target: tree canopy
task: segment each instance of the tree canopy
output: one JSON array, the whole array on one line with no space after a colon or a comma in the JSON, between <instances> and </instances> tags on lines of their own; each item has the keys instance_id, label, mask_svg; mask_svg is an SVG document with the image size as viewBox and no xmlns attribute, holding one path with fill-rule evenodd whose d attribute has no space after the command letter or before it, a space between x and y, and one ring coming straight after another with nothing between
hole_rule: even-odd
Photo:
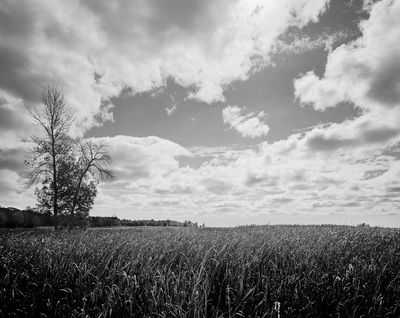
<instances>
[{"instance_id":1,"label":"tree canopy","mask_svg":"<svg viewBox=\"0 0 400 318\"><path fill-rule=\"evenodd\" d=\"M93 205L97 190L98 181L113 181L115 177L112 171L106 168L112 162L105 142L96 142L91 139L73 139L70 135L70 130L75 121L75 113L67 104L62 91L55 86L47 86L42 92L42 107L28 105L26 108L27 112L32 118L39 129L39 133L31 137L32 146L28 151L28 158L25 162L27 168L25 178L25 187L29 188L41 182L42 186L36 188L35 193L38 199L38 209L44 212L52 211L54 218L54 223L56 230L59 225L59 215L70 224L74 223L76 219L85 219Z\"/></svg>"}]
</instances>

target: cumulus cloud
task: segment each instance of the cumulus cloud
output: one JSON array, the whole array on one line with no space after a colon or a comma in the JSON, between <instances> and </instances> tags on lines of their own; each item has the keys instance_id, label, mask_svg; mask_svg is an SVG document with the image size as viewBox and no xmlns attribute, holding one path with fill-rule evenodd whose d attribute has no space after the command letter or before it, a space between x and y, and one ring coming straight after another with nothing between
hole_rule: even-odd
<instances>
[{"instance_id":1,"label":"cumulus cloud","mask_svg":"<svg viewBox=\"0 0 400 318\"><path fill-rule=\"evenodd\" d=\"M318 127L307 133L297 146L311 152L326 153L335 152L339 155L350 157L349 152L355 157L364 158L378 154L397 146L400 141L400 128L398 124L400 120L400 79L399 74L400 62L400 23L398 17L400 13L400 3L395 1L388 1L384 0L369 6L370 14L368 19L360 23L361 36L356 40L341 46L329 53L325 73L320 79L312 70L294 81L295 94L302 105L310 105L316 110L323 111L331 107L335 107L342 102L351 103L361 111L357 118L347 120L339 124L332 124Z\"/></svg>"},{"instance_id":2,"label":"cumulus cloud","mask_svg":"<svg viewBox=\"0 0 400 318\"><path fill-rule=\"evenodd\" d=\"M119 0L112 3L105 1L75 1L69 2L36 0L27 2L22 6L12 1L3 2L0 7L0 87L16 98L20 98L29 103L38 101L43 86L48 83L58 84L65 93L70 105L77 109L81 129L86 129L107 120L112 120L110 99L120 94L122 88L129 87L135 93L149 91L164 85L168 77L174 78L177 83L191 89L187 97L210 103L224 100L224 89L233 81L247 79L252 71L268 64L275 40L290 26L302 27L310 21L317 21L319 15L325 11L328 0L308 1L271 1L267 4L260 0L176 1L133 1Z\"/></svg>"},{"instance_id":3,"label":"cumulus cloud","mask_svg":"<svg viewBox=\"0 0 400 318\"><path fill-rule=\"evenodd\" d=\"M266 114L262 111L257 114L252 112L244 116L240 114L246 109L236 106L229 106L224 108L222 112L224 124L229 124L231 129L235 129L241 136L246 137L254 138L268 135L269 129L269 126L262 121Z\"/></svg>"},{"instance_id":4,"label":"cumulus cloud","mask_svg":"<svg viewBox=\"0 0 400 318\"><path fill-rule=\"evenodd\" d=\"M360 23L361 37L350 43L340 46L329 54L324 76L320 78L311 71L294 81L296 97L304 104L309 104L318 110L324 110L329 107L334 107L341 101L351 102L365 112L378 112L383 108L391 108L398 107L400 103L400 66L399 62L400 58L400 23L398 17L400 13L400 4L396 1L385 0L372 5L369 19Z\"/></svg>"},{"instance_id":5,"label":"cumulus cloud","mask_svg":"<svg viewBox=\"0 0 400 318\"><path fill-rule=\"evenodd\" d=\"M317 213L321 214L339 213L385 213L391 210L390 205L397 204L396 190L400 188L399 163L393 155L383 153L382 149L378 150L376 146L359 151L354 151L360 144L349 148L335 146L331 149L322 149L309 143L319 131L315 127L315 131L294 135L287 139L272 143L262 142L257 149L238 150L232 149L233 156L222 157L218 147L215 151L208 149L206 154L211 157L198 168L180 167L161 177L147 180L146 193L153 194L140 200L144 202L155 196L161 198L173 195L182 198L181 205L175 211L193 210L197 213L213 216L221 211L217 207L224 209L224 214L235 215L259 215L263 213L277 213L302 214ZM235 202L235 208L225 209L227 202ZM203 157L203 151L193 154Z\"/></svg>"},{"instance_id":6,"label":"cumulus cloud","mask_svg":"<svg viewBox=\"0 0 400 318\"><path fill-rule=\"evenodd\" d=\"M132 168L125 168L124 181L127 185L121 196L112 195L115 199L129 208L136 208L150 213L155 211L154 201L166 202L172 198L180 204L162 205L163 212L177 214L190 212L195 219L199 215L215 217L222 212L226 216L253 216L271 213L305 214L358 213L386 213L392 211L398 200L397 191L400 187L400 165L394 156L374 150L367 153L347 151L348 149L338 149L329 151L311 147L308 143L310 131L275 143L262 142L257 149L232 149L233 156L222 157L218 147L215 151L208 149L207 153L210 158L197 168L179 165L180 148L169 144L168 148L173 149L167 159L158 159L151 164L137 165ZM136 174L129 171L148 170L146 177L138 178ZM141 152L146 161L152 158L151 150L150 153ZM126 160L116 158L116 166L121 167ZM190 156L204 156L201 151ZM154 170L155 165L160 168Z\"/></svg>"},{"instance_id":7,"label":"cumulus cloud","mask_svg":"<svg viewBox=\"0 0 400 318\"><path fill-rule=\"evenodd\" d=\"M307 131L294 134L285 139L274 142L263 142L255 149L193 147L191 156L204 159L198 168L180 167L146 185L146 191L160 197L173 194L182 198L180 206L167 207L166 211L196 211L192 213L214 217L219 213L231 216L265 215L283 213L304 215L309 214L383 214L396 213L399 202L398 195L400 187L400 164L397 151L400 138L400 129L398 125L400 118L398 91L400 87L396 73L399 59L398 41L400 37L397 18L400 6L397 2L382 1L371 6L370 17L360 25L362 36L355 41L329 52L325 74L321 79L311 71L295 81L295 94L302 104L308 104L321 112L342 102L352 102L360 111L358 118L350 118L340 123L330 123L314 127ZM248 119L257 118L262 125L263 114L244 114L245 109L237 106L229 106L223 110L224 122L243 135L248 131L255 131L254 127L248 130L244 124ZM150 199L145 196L140 200L145 201Z\"/></svg>"},{"instance_id":8,"label":"cumulus cloud","mask_svg":"<svg viewBox=\"0 0 400 318\"><path fill-rule=\"evenodd\" d=\"M168 140L153 136L141 138L121 135L113 137L95 138L95 140L106 142L109 146L109 150L110 154L113 159L113 167L120 182L133 182L143 178L150 178L152 179L163 176L179 168L179 163L177 158L181 156L191 156L190 152L181 146Z\"/></svg>"},{"instance_id":9,"label":"cumulus cloud","mask_svg":"<svg viewBox=\"0 0 400 318\"><path fill-rule=\"evenodd\" d=\"M130 211L118 216L132 218L131 211L174 213L213 216L220 212L229 215L265 215L273 213L369 213L390 213L399 205L398 192L400 188L400 164L394 151L400 140L399 73L400 3L383 0L370 6L370 18L359 24L362 36L357 40L329 52L325 73L321 78L311 71L294 81L295 94L302 105L311 105L316 110L323 111L342 102L350 102L360 110L360 116L343 122L322 125L275 142L264 142L253 148L227 147L186 149L177 143L157 137L140 138L125 136L101 138L109 144L114 169L119 179L115 185L100 185L94 212L99 208L104 215L109 215L109 210ZM3 137L0 152L0 189L10 205L22 200L17 188L21 140L26 137L24 117L18 115L24 103L37 101L44 83L55 82L62 87L71 105L79 111L79 117L83 130L112 118L111 97L120 94L122 88L129 87L134 94L165 85L166 78L170 77L190 91L188 97L210 103L224 100L224 91L232 81L243 80L269 63L278 37L291 26L302 27L310 21L316 21L326 8L327 1L247 1L178 1L175 6L170 2L92 1L63 3L36 0L21 6L11 1L0 4L0 131ZM267 135L269 130L264 113L246 113L244 107L228 106L222 112L224 123L244 137L254 138ZM300 40L285 49L295 51L326 45L328 38ZM190 159L200 159L202 163L195 167L190 165ZM166 109L173 114L174 106Z\"/></svg>"},{"instance_id":10,"label":"cumulus cloud","mask_svg":"<svg viewBox=\"0 0 400 318\"><path fill-rule=\"evenodd\" d=\"M11 1L1 2L0 7L0 100L1 164L3 168L11 169L18 174L21 168L19 161L25 140L31 135L29 121L23 113L23 105L40 103L41 91L46 84L56 84L62 89L70 106L77 111L77 126L74 132L80 134L91 127L113 120L113 109L112 98L119 95L124 88L130 88L133 94L152 90L164 86L167 78L172 78L179 84L189 89L188 97L209 103L224 100L224 89L233 81L247 79L255 69L268 65L274 42L289 26L304 26L310 21L316 21L326 8L327 0L312 1L275 1L265 5L262 1L228 0L208 1L114 1L74 1L70 2L35 0L21 5ZM117 159L117 170L131 181L165 174L178 168L177 156L188 153L183 147L164 140L148 137L146 141L124 137L115 137L110 142L113 157ZM123 155L118 145L125 146L132 158ZM167 110L170 115L176 110L173 106Z\"/></svg>"}]
</instances>

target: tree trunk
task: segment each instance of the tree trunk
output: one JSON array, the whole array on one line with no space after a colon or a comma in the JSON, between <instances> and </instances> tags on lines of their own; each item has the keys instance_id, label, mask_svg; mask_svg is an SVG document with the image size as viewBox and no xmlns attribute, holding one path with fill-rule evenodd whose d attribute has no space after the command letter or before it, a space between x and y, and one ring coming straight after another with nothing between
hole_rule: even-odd
<instances>
[{"instance_id":1,"label":"tree trunk","mask_svg":"<svg viewBox=\"0 0 400 318\"><path fill-rule=\"evenodd\" d=\"M76 202L77 198L81 183L82 179L81 177L77 186L74 190L73 199L72 205L70 213L71 217L75 216L74 215L76 204Z\"/></svg>"},{"instance_id":2,"label":"tree trunk","mask_svg":"<svg viewBox=\"0 0 400 318\"><path fill-rule=\"evenodd\" d=\"M75 208L76 204L76 193L77 189L76 191L75 189L74 194L71 210L70 213L71 217L75 216L74 215Z\"/></svg>"},{"instance_id":3,"label":"tree trunk","mask_svg":"<svg viewBox=\"0 0 400 318\"><path fill-rule=\"evenodd\" d=\"M58 215L57 204L56 196L54 195L53 211L54 219L54 227L56 231L59 229L58 219Z\"/></svg>"},{"instance_id":4,"label":"tree trunk","mask_svg":"<svg viewBox=\"0 0 400 318\"><path fill-rule=\"evenodd\" d=\"M54 177L53 178L53 207L54 223L54 227L56 231L59 229L58 214L58 191L56 181L56 177ZM56 170L55 166L54 165L53 170L54 174ZM54 175L55 176L55 173Z\"/></svg>"},{"instance_id":5,"label":"tree trunk","mask_svg":"<svg viewBox=\"0 0 400 318\"><path fill-rule=\"evenodd\" d=\"M59 229L58 214L58 194L57 173L56 156L55 145L54 130L52 130L52 134L51 135L52 139L52 143L51 145L52 149L53 179L53 195L54 193L53 201L53 205L54 223L54 227L56 231Z\"/></svg>"},{"instance_id":6,"label":"tree trunk","mask_svg":"<svg viewBox=\"0 0 400 318\"><path fill-rule=\"evenodd\" d=\"M79 180L77 186L74 190L73 202L72 205L70 213L71 217L75 216L74 215L74 211L75 211L77 197L81 186L82 181L85 175L88 171L90 166L90 164L89 164L81 175L80 174Z\"/></svg>"}]
</instances>

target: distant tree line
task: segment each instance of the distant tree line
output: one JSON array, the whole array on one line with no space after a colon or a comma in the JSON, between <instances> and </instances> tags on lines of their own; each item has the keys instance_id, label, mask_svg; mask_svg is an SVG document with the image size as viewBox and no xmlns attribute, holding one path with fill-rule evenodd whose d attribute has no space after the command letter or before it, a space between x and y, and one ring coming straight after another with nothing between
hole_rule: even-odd
<instances>
[{"instance_id":1,"label":"distant tree line","mask_svg":"<svg viewBox=\"0 0 400 318\"><path fill-rule=\"evenodd\" d=\"M39 213L33 208L28 207L24 210L20 210L12 207L0 207L0 227L7 227L11 228L22 227L29 228L43 226L54 226L54 217L52 213ZM95 227L106 227L129 226L160 226L183 227L198 227L199 224L188 221L181 222L172 220L134 220L124 219L120 220L117 216L108 217L90 216L87 219L86 226Z\"/></svg>"},{"instance_id":2,"label":"distant tree line","mask_svg":"<svg viewBox=\"0 0 400 318\"><path fill-rule=\"evenodd\" d=\"M14 208L10 207L6 208L4 207L0 207L0 227L26 227L49 226L53 226L54 224L53 217L50 213L46 214L42 214L34 211L34 210L29 208L25 210L21 210Z\"/></svg>"},{"instance_id":3,"label":"distant tree line","mask_svg":"<svg viewBox=\"0 0 400 318\"><path fill-rule=\"evenodd\" d=\"M132 220L122 219L121 221L121 225L124 226L161 226L182 227L198 227L198 222L194 223L190 221L186 220L183 222L176 221L172 220L152 220L154 219L148 220Z\"/></svg>"}]
</instances>

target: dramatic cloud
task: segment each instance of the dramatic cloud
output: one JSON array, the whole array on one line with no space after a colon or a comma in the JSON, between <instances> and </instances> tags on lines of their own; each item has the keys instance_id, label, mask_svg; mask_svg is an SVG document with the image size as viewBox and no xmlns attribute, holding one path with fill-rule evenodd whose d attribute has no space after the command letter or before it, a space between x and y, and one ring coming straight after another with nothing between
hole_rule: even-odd
<instances>
[{"instance_id":1,"label":"dramatic cloud","mask_svg":"<svg viewBox=\"0 0 400 318\"><path fill-rule=\"evenodd\" d=\"M192 89L188 97L209 103L224 100L223 90L233 81L247 79L253 71L270 63L270 56L276 39L290 26L302 27L311 21L317 21L318 17L326 8L327 0L310 1L271 1L267 4L260 0L176 1L115 1L111 4L107 1L75 1L69 2L36 0L27 2L22 6L14 1L3 2L0 7L0 87L16 98L20 98L27 102L37 102L44 84L57 83L64 91L70 104L77 109L81 129L86 129L103 121L112 120L110 98L119 94L122 88L131 87L134 94L163 86L168 77L173 77L178 84Z\"/></svg>"},{"instance_id":2,"label":"dramatic cloud","mask_svg":"<svg viewBox=\"0 0 400 318\"><path fill-rule=\"evenodd\" d=\"M180 167L161 177L156 177L134 182L135 187L130 186L132 193L124 193L123 202L129 199L134 208L137 196L141 195L140 204L146 204L157 199L164 200L178 196L179 206L164 206L165 211L172 213L189 210L195 214L204 214L214 218L223 209L224 214L246 216L250 212L253 216L265 213L276 213L286 211L285 213L321 213L326 214L339 212L346 213L368 213L373 211L385 213L385 209L398 200L393 195L394 191L400 187L399 164L391 156L376 155L360 163L360 157L350 156L345 157L335 156L306 155L301 151L303 139L299 135L296 141L288 140L273 144L264 143L256 150L237 151L237 159L225 160L213 159L206 162L199 168ZM287 154L288 143L294 143L299 148ZM228 209L227 204L231 205L235 201L235 208ZM385 200L378 208L375 203Z\"/></svg>"},{"instance_id":3,"label":"dramatic cloud","mask_svg":"<svg viewBox=\"0 0 400 318\"><path fill-rule=\"evenodd\" d=\"M394 155L376 151L352 152L345 148L335 147L331 150L322 149L309 142L318 132L312 131L303 135L294 135L285 140L273 143L262 142L257 149L239 150L232 149L231 154L223 155L218 148L189 154L179 146L160 139L155 143L136 140L130 142L133 146L127 147L126 143L113 141L115 146L112 152L115 158L115 164L119 171L123 171L122 188L114 189L110 186L103 185L104 198L111 195L117 206L128 211L135 209L144 213L158 213L163 210L164 215L180 215L184 218L189 212L194 219L201 216L209 218L223 217L238 217L285 214L326 214L347 213L364 215L369 213L380 214L389 214L393 206L399 203L397 192L400 187L400 166ZM180 165L182 155L191 158L206 154L211 157L198 168ZM129 158L120 157L117 148L126 149L131 147ZM165 152L157 152L157 158L151 148L161 146L165 147Z\"/></svg>"},{"instance_id":4,"label":"dramatic cloud","mask_svg":"<svg viewBox=\"0 0 400 318\"><path fill-rule=\"evenodd\" d=\"M240 134L244 137L256 138L257 137L266 136L269 131L269 127L261 120L267 115L262 111L257 114L251 113L241 117L241 114L245 108L241 108L237 106L229 106L222 110L223 119L224 123L230 125L230 128L234 129Z\"/></svg>"},{"instance_id":5,"label":"dramatic cloud","mask_svg":"<svg viewBox=\"0 0 400 318\"><path fill-rule=\"evenodd\" d=\"M22 108L27 103L37 103L44 84L55 83L62 88L70 105L77 110L79 124L76 131L82 133L89 128L113 120L113 108L122 105L120 94L163 93L165 98L160 107L162 117L176 124L180 119L196 129L208 119L190 99L209 103L220 102L224 126L239 134L225 133L222 126L213 123L210 140L215 132L221 135L203 146L196 138L200 130L191 131L195 137L183 139L182 145L160 137L140 137L122 136L95 138L107 142L118 179L114 184L100 184L93 214L110 215L110 210L125 218L172 218L202 220L243 218L243 223L254 217L265 224L272 215L333 215L368 214L383 215L394 213L400 204L400 154L398 149L400 142L400 2L384 0L370 5L368 19L360 23L360 31L345 28L334 32L324 25L317 32L303 33L302 27L317 20L327 8L328 1L248 0L107 1L77 1L67 2L36 0L20 5L11 1L0 4L0 171L2 205L34 204L32 192L22 192L18 185L22 170L24 142L32 132ZM287 116L287 107L280 107L281 98L267 121L265 112L238 106L227 106L224 92L232 86L232 94L244 89L235 83L251 78L252 89L264 89L263 74L254 75L273 63L271 59L281 53L302 53L312 50L320 64L315 70L321 70L327 56L324 75L313 69L311 57L303 64L302 56L285 54L282 62L302 71L294 81L295 107L308 107L297 112L299 123L308 115L306 124L313 127L291 135L291 127L287 127L283 139L277 141L274 128L279 116ZM229 100L230 104L251 105L259 102L259 96L247 96L241 91L241 100ZM345 106L358 111L342 117L336 114ZM279 81L289 74L289 69L275 69ZM216 122L221 125L219 108L211 107ZM337 47L337 43L358 35L359 39ZM103 132L114 136L112 127L101 127L98 136ZM250 138L270 136L270 141L258 143ZM176 137L181 127L173 131L163 130ZM151 120L160 123L153 108ZM175 84L180 92L169 92ZM174 84L164 87L170 78Z\"/></svg>"},{"instance_id":6,"label":"dramatic cloud","mask_svg":"<svg viewBox=\"0 0 400 318\"><path fill-rule=\"evenodd\" d=\"M294 81L295 91L296 96L303 105L311 105L314 109L323 111L331 107L335 107L342 102L351 103L360 110L359 117L347 120L340 124L334 124L318 127L309 132L300 143L306 150L331 153L335 150L338 154L349 156L350 152L361 160L397 146L400 141L400 128L398 124L400 120L400 28L400 3L395 1L388 1L384 0L369 7L370 11L370 18L360 23L361 37L352 42L337 48L329 54L324 76L320 78L311 71Z\"/></svg>"},{"instance_id":7,"label":"dramatic cloud","mask_svg":"<svg viewBox=\"0 0 400 318\"><path fill-rule=\"evenodd\" d=\"M400 2L385 0L374 5L371 9L370 18L359 25L363 35L355 41L337 48L329 54L324 76L320 78L312 71L295 81L295 95L304 104L311 104L316 110L324 110L329 107L334 107L340 102L345 101L353 103L365 112L378 112L383 108L392 108L400 106L400 40L400 22L398 18L400 11Z\"/></svg>"}]
</instances>

